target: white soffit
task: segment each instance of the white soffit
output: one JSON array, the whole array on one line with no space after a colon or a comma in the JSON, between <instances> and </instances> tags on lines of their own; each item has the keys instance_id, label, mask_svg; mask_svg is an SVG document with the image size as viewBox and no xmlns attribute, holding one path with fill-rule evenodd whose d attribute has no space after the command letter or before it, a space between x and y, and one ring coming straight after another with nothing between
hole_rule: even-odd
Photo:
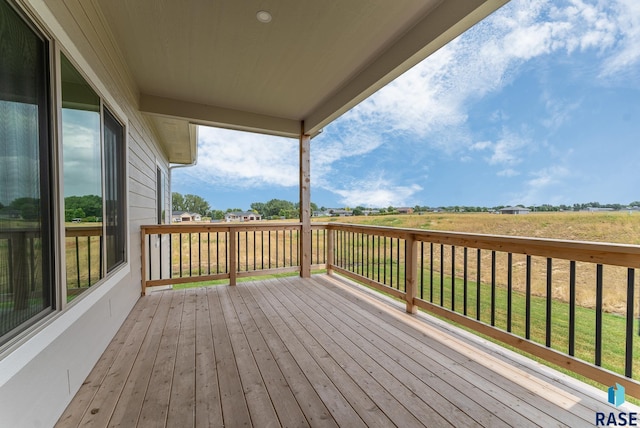
<instances>
[{"instance_id":1,"label":"white soffit","mask_svg":"<svg viewBox=\"0 0 640 428\"><path fill-rule=\"evenodd\" d=\"M333 120L498 8L509 0L214 0L167 1L151 0L94 0L99 4L138 86L141 111L160 118L173 119L187 123L217 126L298 138L303 120L306 133L314 134ZM272 19L269 23L259 22L255 15L261 10L270 12ZM164 132L161 119L156 119L156 125L160 133Z\"/></svg>"}]
</instances>

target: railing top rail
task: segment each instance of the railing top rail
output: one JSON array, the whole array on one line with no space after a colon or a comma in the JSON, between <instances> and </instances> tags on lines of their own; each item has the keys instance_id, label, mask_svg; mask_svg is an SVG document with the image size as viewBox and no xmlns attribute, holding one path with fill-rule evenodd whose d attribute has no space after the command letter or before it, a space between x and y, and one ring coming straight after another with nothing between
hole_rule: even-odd
<instances>
[{"instance_id":1,"label":"railing top rail","mask_svg":"<svg viewBox=\"0 0 640 428\"><path fill-rule=\"evenodd\" d=\"M382 236L405 238L412 236L415 240L443 244L537 256L628 267L640 268L640 245L567 240L527 237L478 234L424 230L418 229L401 229L392 227L380 226L357 225L340 223L330 223L326 226L328 230L342 230L366 233L373 232Z\"/></svg>"},{"instance_id":2,"label":"railing top rail","mask_svg":"<svg viewBox=\"0 0 640 428\"><path fill-rule=\"evenodd\" d=\"M270 222L266 223L248 222L242 222L238 223L201 223L173 225L145 225L141 226L141 231L147 234L189 233L208 232L225 232L233 230L250 231L286 230L297 229L301 228L301 223L291 222Z\"/></svg>"},{"instance_id":3,"label":"railing top rail","mask_svg":"<svg viewBox=\"0 0 640 428\"><path fill-rule=\"evenodd\" d=\"M102 224L95 226L71 226L65 228L65 236L67 237L94 236L98 236L102 234L103 228Z\"/></svg>"}]
</instances>

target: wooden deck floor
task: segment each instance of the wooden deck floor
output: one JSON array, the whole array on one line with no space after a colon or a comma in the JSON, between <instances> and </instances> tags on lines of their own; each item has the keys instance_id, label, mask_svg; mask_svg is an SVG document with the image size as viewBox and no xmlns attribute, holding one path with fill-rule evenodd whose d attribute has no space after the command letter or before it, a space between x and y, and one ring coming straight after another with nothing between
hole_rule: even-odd
<instances>
[{"instance_id":1,"label":"wooden deck floor","mask_svg":"<svg viewBox=\"0 0 640 428\"><path fill-rule=\"evenodd\" d=\"M615 409L606 403L605 393L572 380L552 370L423 315L413 316L404 313L401 305L373 295L339 279L321 275L308 280L288 278L195 289L152 293L140 300L56 426L145 426L192 427L221 426L292 426L396 426L407 427L594 426L596 411L610 412Z\"/></svg>"}]
</instances>

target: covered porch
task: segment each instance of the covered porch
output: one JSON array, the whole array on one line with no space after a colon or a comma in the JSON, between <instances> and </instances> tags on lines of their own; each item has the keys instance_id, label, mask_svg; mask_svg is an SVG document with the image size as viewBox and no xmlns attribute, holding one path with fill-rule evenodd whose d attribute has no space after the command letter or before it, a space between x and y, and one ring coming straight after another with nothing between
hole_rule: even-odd
<instances>
[{"instance_id":1,"label":"covered porch","mask_svg":"<svg viewBox=\"0 0 640 428\"><path fill-rule=\"evenodd\" d=\"M327 275L315 275L307 279L292 277L189 289L154 292L141 298L57 424L61 427L84 426L383 426L586 426L595 424L596 412L612 412L605 393L542 365L422 313L415 315L404 313L404 305L341 278ZM628 402L617 410L638 411Z\"/></svg>"}]
</instances>

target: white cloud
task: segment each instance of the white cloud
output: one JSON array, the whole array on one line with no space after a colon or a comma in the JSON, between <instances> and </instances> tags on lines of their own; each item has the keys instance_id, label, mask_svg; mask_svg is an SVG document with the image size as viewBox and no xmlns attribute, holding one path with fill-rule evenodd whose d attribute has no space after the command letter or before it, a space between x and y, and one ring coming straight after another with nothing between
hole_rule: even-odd
<instances>
[{"instance_id":1,"label":"white cloud","mask_svg":"<svg viewBox=\"0 0 640 428\"><path fill-rule=\"evenodd\" d=\"M398 178L388 177L383 180L361 180L362 171L345 169L343 160L388 150L381 161L390 161L388 153L398 150L408 153L412 163L418 165L436 153L453 154L464 161L470 161L471 151L482 152L487 163L496 167L498 176L511 177L517 174L514 166L521 164L534 143L525 136L498 127L509 118L509 112L498 110L488 116L490 122L497 125L501 137L483 136L479 140L467 126L470 109L474 102L490 94L497 94L513 81L523 65L534 59L557 53L565 55L588 51L599 56L601 65L594 63L595 77L599 75L604 85L614 76L640 62L640 0L569 0L561 3L542 0L513 0L507 5L379 91L325 129L325 133L312 141L312 185L334 192L347 204L394 205L405 204L422 187L400 184ZM298 155L297 141L220 130L206 131L202 127L199 166L197 174L211 182L240 187L254 187L263 185L298 186ZM567 120L577 104L542 93L548 116L541 119L548 129L556 129ZM542 170L526 184L532 192L545 186L559 173Z\"/></svg>"},{"instance_id":2,"label":"white cloud","mask_svg":"<svg viewBox=\"0 0 640 428\"><path fill-rule=\"evenodd\" d=\"M351 182L347 188L335 188L330 190L341 196L340 202L351 207L359 206L372 207L402 206L414 203L412 199L413 195L422 190L422 187L416 184L406 185L398 185L389 180L379 177L372 176L361 180Z\"/></svg>"},{"instance_id":3,"label":"white cloud","mask_svg":"<svg viewBox=\"0 0 640 428\"><path fill-rule=\"evenodd\" d=\"M480 141L482 142L477 142L470 146L470 150L480 151L488 149L492 147L493 146L492 142L488 141Z\"/></svg>"},{"instance_id":4,"label":"white cloud","mask_svg":"<svg viewBox=\"0 0 640 428\"><path fill-rule=\"evenodd\" d=\"M512 177L520 175L520 173L514 169L508 168L509 169L502 170L497 173L498 176L507 177Z\"/></svg>"},{"instance_id":5,"label":"white cloud","mask_svg":"<svg viewBox=\"0 0 640 428\"><path fill-rule=\"evenodd\" d=\"M617 43L618 48L609 57L602 72L602 76L608 77L627 70L640 62L640 3L636 0L618 0L613 6L615 13L612 18L612 23L619 32Z\"/></svg>"},{"instance_id":6,"label":"white cloud","mask_svg":"<svg viewBox=\"0 0 640 428\"><path fill-rule=\"evenodd\" d=\"M552 130L556 130L560 128L560 126L569 120L572 113L580 107L581 101L570 102L563 100L557 98L547 92L542 94L543 101L545 101L546 109L548 116L542 120L542 124L546 127Z\"/></svg>"},{"instance_id":7,"label":"white cloud","mask_svg":"<svg viewBox=\"0 0 640 428\"><path fill-rule=\"evenodd\" d=\"M563 199L561 195L554 195L553 189L561 188L564 180L571 176L569 169L561 165L553 165L534 172L530 174L532 178L526 181L525 186L525 190L520 194L513 198L514 203L523 203L527 205L537 204L543 201L547 203L553 203Z\"/></svg>"},{"instance_id":8,"label":"white cloud","mask_svg":"<svg viewBox=\"0 0 640 428\"><path fill-rule=\"evenodd\" d=\"M185 173L201 181L215 185L222 185L238 188L252 188L269 185L282 186L298 186L298 171L299 157L297 140L228 130L216 128L199 127L199 155L197 168L186 168Z\"/></svg>"}]
</instances>

